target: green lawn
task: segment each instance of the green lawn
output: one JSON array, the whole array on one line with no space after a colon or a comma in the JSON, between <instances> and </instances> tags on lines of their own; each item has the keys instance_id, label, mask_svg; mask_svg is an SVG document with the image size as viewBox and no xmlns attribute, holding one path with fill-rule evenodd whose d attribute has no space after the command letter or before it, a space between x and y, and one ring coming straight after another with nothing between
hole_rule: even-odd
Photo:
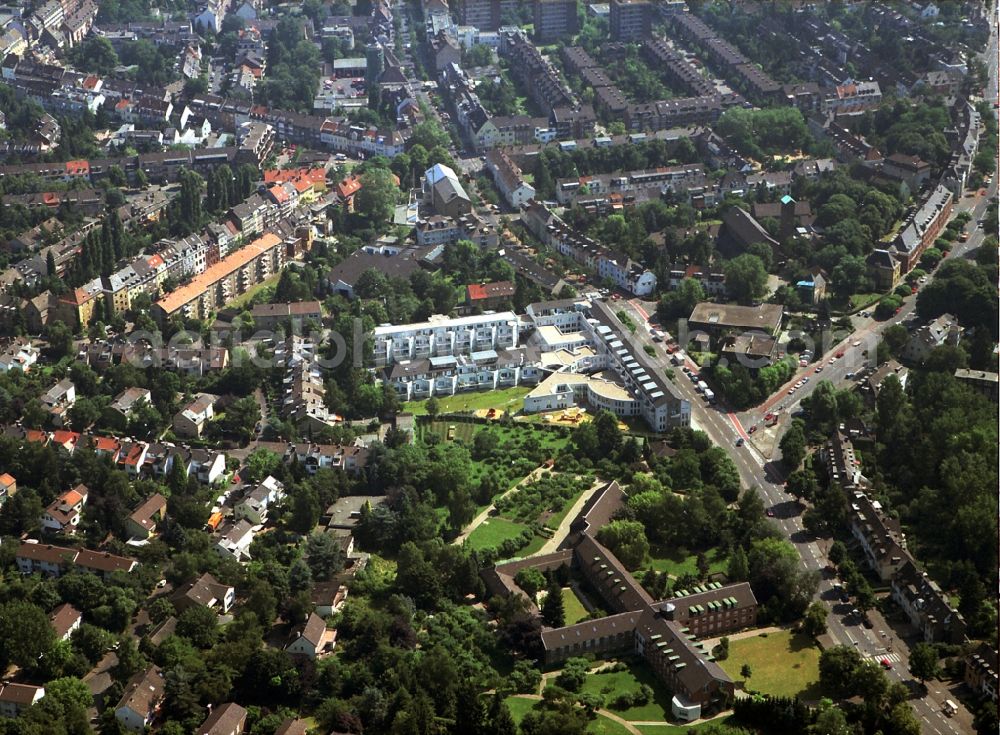
<instances>
[{"instance_id":1,"label":"green lawn","mask_svg":"<svg viewBox=\"0 0 1000 735\"><path fill-rule=\"evenodd\" d=\"M252 287L247 291L234 299L226 303L226 308L233 308L238 310L243 306L251 299L265 289L276 285L280 278L280 272L270 277L263 282Z\"/></svg>"},{"instance_id":2,"label":"green lawn","mask_svg":"<svg viewBox=\"0 0 1000 735\"><path fill-rule=\"evenodd\" d=\"M528 526L499 516L492 516L487 519L471 533L467 540L471 548L478 550L495 547L507 539L514 538L521 534Z\"/></svg>"},{"instance_id":3,"label":"green lawn","mask_svg":"<svg viewBox=\"0 0 1000 735\"><path fill-rule=\"evenodd\" d=\"M598 715L588 728L588 732L594 735L627 735L628 730L620 724L607 718L602 715ZM526 714L537 704L538 700L534 700L517 697L510 697L505 700L515 722L519 724Z\"/></svg>"},{"instance_id":4,"label":"green lawn","mask_svg":"<svg viewBox=\"0 0 1000 735\"><path fill-rule=\"evenodd\" d=\"M884 294L880 293L861 293L851 295L850 300L850 310L852 311L865 308L878 302Z\"/></svg>"},{"instance_id":5,"label":"green lawn","mask_svg":"<svg viewBox=\"0 0 1000 735\"><path fill-rule=\"evenodd\" d=\"M523 398L533 388L526 386L519 386L497 390L460 393L452 396L445 396L438 398L439 410L442 413L471 412L476 410L494 408L498 410L509 410L513 413L521 409ZM406 402L402 405L401 410L416 415L426 415L426 400Z\"/></svg>"},{"instance_id":6,"label":"green lawn","mask_svg":"<svg viewBox=\"0 0 1000 735\"><path fill-rule=\"evenodd\" d=\"M653 569L658 572L665 572L675 578L685 574L698 575L697 562L697 554L683 555L671 550L655 547L650 548L650 559L643 565L643 569ZM709 574L727 571L728 557L719 555L715 549L706 553L709 564Z\"/></svg>"},{"instance_id":7,"label":"green lawn","mask_svg":"<svg viewBox=\"0 0 1000 735\"><path fill-rule=\"evenodd\" d=\"M565 616L565 621L568 626L589 618L589 613L576 593L569 587L564 587L561 589Z\"/></svg>"},{"instance_id":8,"label":"green lawn","mask_svg":"<svg viewBox=\"0 0 1000 735\"><path fill-rule=\"evenodd\" d=\"M627 720L646 721L658 721L667 719L670 714L670 695L663 685L645 661L640 658L626 659L629 669L622 671L593 673L588 676L582 688L582 692L596 695L604 699L604 707ZM654 698L646 704L621 710L614 709L610 704L618 695L637 691L642 684L648 685L654 692Z\"/></svg>"},{"instance_id":9,"label":"green lawn","mask_svg":"<svg viewBox=\"0 0 1000 735\"><path fill-rule=\"evenodd\" d=\"M731 641L729 657L719 664L735 680L743 680L740 672L744 663L750 663L752 673L745 686L749 689L776 696L793 696L798 695L804 699L819 699L819 665L820 650L813 640L805 635L783 631L777 633Z\"/></svg>"}]
</instances>

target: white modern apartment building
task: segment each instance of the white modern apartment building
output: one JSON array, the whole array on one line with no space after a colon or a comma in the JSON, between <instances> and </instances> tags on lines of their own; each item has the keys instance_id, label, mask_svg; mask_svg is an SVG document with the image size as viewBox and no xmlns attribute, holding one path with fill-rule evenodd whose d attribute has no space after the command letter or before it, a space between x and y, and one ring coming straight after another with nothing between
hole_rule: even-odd
<instances>
[{"instance_id":1,"label":"white modern apartment building","mask_svg":"<svg viewBox=\"0 0 1000 735\"><path fill-rule=\"evenodd\" d=\"M605 303L581 298L530 304L521 323L511 311L456 319L436 319L420 324L377 328L375 335L377 367L384 368L383 377L404 401L439 395L453 395L465 391L492 390L524 384L540 383L525 399L524 409L527 413L562 409L584 403L593 410L607 409L619 416L642 416L656 432L690 424L690 405L658 370ZM517 346L519 326L533 332L529 345Z\"/></svg>"},{"instance_id":2,"label":"white modern apartment building","mask_svg":"<svg viewBox=\"0 0 1000 735\"><path fill-rule=\"evenodd\" d=\"M413 400L472 391L494 390L516 386L524 382L536 382L542 375L542 370L527 348L517 348L509 350L483 350L464 355L446 355L395 362L386 372L385 377L394 388L401 400Z\"/></svg>"},{"instance_id":3,"label":"white modern apartment building","mask_svg":"<svg viewBox=\"0 0 1000 735\"><path fill-rule=\"evenodd\" d=\"M385 367L401 361L465 355L493 350L497 351L518 347L518 318L512 311L487 313L457 318L435 315L425 322L403 325L381 325L374 330L374 359L377 367Z\"/></svg>"}]
</instances>

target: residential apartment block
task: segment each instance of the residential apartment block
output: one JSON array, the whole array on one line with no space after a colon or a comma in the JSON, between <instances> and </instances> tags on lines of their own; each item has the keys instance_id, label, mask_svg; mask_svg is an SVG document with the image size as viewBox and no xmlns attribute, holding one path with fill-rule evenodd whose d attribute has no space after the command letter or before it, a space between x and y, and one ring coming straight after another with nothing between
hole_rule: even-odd
<instances>
[{"instance_id":1,"label":"residential apartment block","mask_svg":"<svg viewBox=\"0 0 1000 735\"><path fill-rule=\"evenodd\" d=\"M266 233L255 241L232 253L208 268L189 283L168 294L155 303L153 309L154 317L162 323L177 315L187 318L203 319L235 297L280 271L285 258L285 243L274 233Z\"/></svg>"},{"instance_id":2,"label":"residential apartment block","mask_svg":"<svg viewBox=\"0 0 1000 735\"><path fill-rule=\"evenodd\" d=\"M577 0L533 0L534 38L541 42L551 42L577 33L580 27Z\"/></svg>"},{"instance_id":3,"label":"residential apartment block","mask_svg":"<svg viewBox=\"0 0 1000 735\"><path fill-rule=\"evenodd\" d=\"M512 312L500 312L452 318L437 315L426 322L404 325L380 325L374 331L374 357L376 366L383 367L405 360L438 357L452 357L486 351L515 348L518 343L518 317Z\"/></svg>"},{"instance_id":4,"label":"residential apartment block","mask_svg":"<svg viewBox=\"0 0 1000 735\"><path fill-rule=\"evenodd\" d=\"M649 35L652 31L652 20L653 4L647 0L611 0L610 7L610 36L613 41L623 41L630 42L639 40Z\"/></svg>"}]
</instances>

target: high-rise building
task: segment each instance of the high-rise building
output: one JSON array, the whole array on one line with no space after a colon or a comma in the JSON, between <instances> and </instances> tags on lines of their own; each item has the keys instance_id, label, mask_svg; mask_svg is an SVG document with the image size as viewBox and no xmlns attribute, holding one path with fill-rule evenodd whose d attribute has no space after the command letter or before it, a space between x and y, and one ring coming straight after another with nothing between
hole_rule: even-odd
<instances>
[{"instance_id":1,"label":"high-rise building","mask_svg":"<svg viewBox=\"0 0 1000 735\"><path fill-rule=\"evenodd\" d=\"M382 47L376 43L367 44L365 52L366 64L365 80L369 88L376 84L384 71L384 53Z\"/></svg>"},{"instance_id":2,"label":"high-rise building","mask_svg":"<svg viewBox=\"0 0 1000 735\"><path fill-rule=\"evenodd\" d=\"M637 41L650 35L652 15L652 7L649 0L611 0L610 7L610 34L613 41Z\"/></svg>"},{"instance_id":3,"label":"high-rise building","mask_svg":"<svg viewBox=\"0 0 1000 735\"><path fill-rule=\"evenodd\" d=\"M473 26L481 30L497 30L501 23L501 0L458 0L457 7L458 20L461 25Z\"/></svg>"},{"instance_id":4,"label":"high-rise building","mask_svg":"<svg viewBox=\"0 0 1000 735\"><path fill-rule=\"evenodd\" d=\"M580 28L580 24L576 0L534 0L534 37L536 41L545 42L557 40L577 33Z\"/></svg>"}]
</instances>

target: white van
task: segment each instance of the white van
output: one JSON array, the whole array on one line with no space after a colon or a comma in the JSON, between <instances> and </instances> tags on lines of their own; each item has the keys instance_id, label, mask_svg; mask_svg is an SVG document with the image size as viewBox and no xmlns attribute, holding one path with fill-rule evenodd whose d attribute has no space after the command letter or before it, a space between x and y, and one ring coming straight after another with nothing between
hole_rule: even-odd
<instances>
[{"instance_id":1,"label":"white van","mask_svg":"<svg viewBox=\"0 0 1000 735\"><path fill-rule=\"evenodd\" d=\"M949 718L958 712L958 707L953 701L949 699L944 701L943 707L943 711Z\"/></svg>"}]
</instances>

